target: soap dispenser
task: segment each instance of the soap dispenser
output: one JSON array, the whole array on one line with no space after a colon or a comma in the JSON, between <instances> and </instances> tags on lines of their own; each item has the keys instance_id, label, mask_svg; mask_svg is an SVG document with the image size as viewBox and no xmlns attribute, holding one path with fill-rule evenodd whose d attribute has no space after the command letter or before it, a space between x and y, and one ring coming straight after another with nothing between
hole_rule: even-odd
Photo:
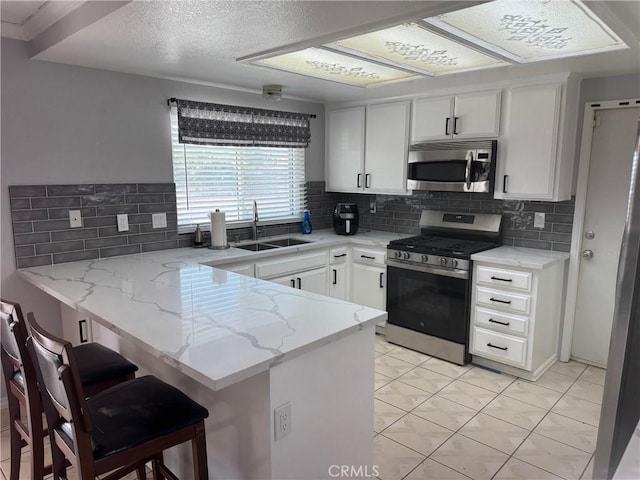
<instances>
[{"instance_id":1,"label":"soap dispenser","mask_svg":"<svg viewBox=\"0 0 640 480\"><path fill-rule=\"evenodd\" d=\"M302 226L302 233L305 234L311 234L312 230L312 227L309 216L309 211L305 210L303 215Z\"/></svg>"}]
</instances>

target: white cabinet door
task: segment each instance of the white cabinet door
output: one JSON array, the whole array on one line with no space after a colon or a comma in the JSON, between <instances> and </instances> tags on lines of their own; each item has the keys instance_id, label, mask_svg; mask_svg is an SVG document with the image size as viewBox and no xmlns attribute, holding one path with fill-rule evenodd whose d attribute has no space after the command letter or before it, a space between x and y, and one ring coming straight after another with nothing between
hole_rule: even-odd
<instances>
[{"instance_id":1,"label":"white cabinet door","mask_svg":"<svg viewBox=\"0 0 640 480\"><path fill-rule=\"evenodd\" d=\"M452 117L454 98L452 95L446 97L424 98L413 100L413 109L411 133L411 143L433 140L446 139L451 137L452 129Z\"/></svg>"},{"instance_id":2,"label":"white cabinet door","mask_svg":"<svg viewBox=\"0 0 640 480\"><path fill-rule=\"evenodd\" d=\"M345 263L331 265L329 271L329 296L335 298L346 300L347 298L347 264Z\"/></svg>"},{"instance_id":3,"label":"white cabinet door","mask_svg":"<svg viewBox=\"0 0 640 480\"><path fill-rule=\"evenodd\" d=\"M326 148L327 152L326 167L326 189L330 191L351 192L361 192L364 184L365 122L365 106L327 110L327 139Z\"/></svg>"},{"instance_id":4,"label":"white cabinet door","mask_svg":"<svg viewBox=\"0 0 640 480\"><path fill-rule=\"evenodd\" d=\"M502 134L498 149L498 173L496 180L495 199L506 199L553 200L556 169L562 88L562 84L548 84L507 89L502 117L503 121Z\"/></svg>"},{"instance_id":5,"label":"white cabinet door","mask_svg":"<svg viewBox=\"0 0 640 480\"><path fill-rule=\"evenodd\" d=\"M291 276L292 275L288 275L286 276L269 279L268 281L293 288L298 288L295 281L295 277Z\"/></svg>"},{"instance_id":6,"label":"white cabinet door","mask_svg":"<svg viewBox=\"0 0 640 480\"><path fill-rule=\"evenodd\" d=\"M365 191L369 193L406 193L406 177L408 146L408 132L410 108L410 101L369 105L367 109L366 122L365 175L364 179Z\"/></svg>"},{"instance_id":7,"label":"white cabinet door","mask_svg":"<svg viewBox=\"0 0 640 480\"><path fill-rule=\"evenodd\" d=\"M363 305L382 310L386 310L386 267L381 267L354 263L352 269L352 296L351 301L358 304Z\"/></svg>"},{"instance_id":8,"label":"white cabinet door","mask_svg":"<svg viewBox=\"0 0 640 480\"><path fill-rule=\"evenodd\" d=\"M480 92L459 95L455 96L453 122L451 129L454 139L488 137L497 137L499 133L500 117L501 91Z\"/></svg>"},{"instance_id":9,"label":"white cabinet door","mask_svg":"<svg viewBox=\"0 0 640 480\"><path fill-rule=\"evenodd\" d=\"M92 334L92 321L88 316L84 315L62 303L60 303L60 307L62 327L62 337L66 340L70 342L75 346L85 343L93 341Z\"/></svg>"},{"instance_id":10,"label":"white cabinet door","mask_svg":"<svg viewBox=\"0 0 640 480\"><path fill-rule=\"evenodd\" d=\"M303 290L316 293L323 295L327 295L327 267L317 269L295 274L296 284L297 287Z\"/></svg>"}]
</instances>

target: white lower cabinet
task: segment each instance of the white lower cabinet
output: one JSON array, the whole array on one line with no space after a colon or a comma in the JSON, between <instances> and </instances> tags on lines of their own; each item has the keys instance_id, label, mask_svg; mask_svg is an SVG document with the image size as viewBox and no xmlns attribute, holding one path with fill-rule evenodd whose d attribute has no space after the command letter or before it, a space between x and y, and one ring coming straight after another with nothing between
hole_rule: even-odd
<instances>
[{"instance_id":1,"label":"white lower cabinet","mask_svg":"<svg viewBox=\"0 0 640 480\"><path fill-rule=\"evenodd\" d=\"M539 269L531 269L487 263L475 259L474 266L469 349L475 363L535 381L556 361L559 342L559 332L564 274L564 261L551 262Z\"/></svg>"},{"instance_id":2,"label":"white lower cabinet","mask_svg":"<svg viewBox=\"0 0 640 480\"><path fill-rule=\"evenodd\" d=\"M330 297L345 300L349 299L349 274L348 276L349 271L348 267L350 259L348 248L344 247L340 248L331 249L329 253L329 277L328 294Z\"/></svg>"},{"instance_id":3,"label":"white lower cabinet","mask_svg":"<svg viewBox=\"0 0 640 480\"><path fill-rule=\"evenodd\" d=\"M382 310L386 309L386 267L375 266L371 265L365 265L358 263L354 263L352 269L352 292L351 301L355 303Z\"/></svg>"},{"instance_id":4,"label":"white lower cabinet","mask_svg":"<svg viewBox=\"0 0 640 480\"><path fill-rule=\"evenodd\" d=\"M269 281L294 288L325 295L327 295L327 267L322 267L313 270L286 275L286 276L269 279Z\"/></svg>"},{"instance_id":5,"label":"white lower cabinet","mask_svg":"<svg viewBox=\"0 0 640 480\"><path fill-rule=\"evenodd\" d=\"M328 290L327 267L327 250L306 254L287 255L277 259L260 262L255 263L255 273L257 277L283 285L325 295L327 295Z\"/></svg>"},{"instance_id":6,"label":"white lower cabinet","mask_svg":"<svg viewBox=\"0 0 640 480\"><path fill-rule=\"evenodd\" d=\"M60 302L61 319L62 323L62 337L66 340L70 342L75 346L93 341L92 332L92 320L87 316L82 314L76 310Z\"/></svg>"}]
</instances>

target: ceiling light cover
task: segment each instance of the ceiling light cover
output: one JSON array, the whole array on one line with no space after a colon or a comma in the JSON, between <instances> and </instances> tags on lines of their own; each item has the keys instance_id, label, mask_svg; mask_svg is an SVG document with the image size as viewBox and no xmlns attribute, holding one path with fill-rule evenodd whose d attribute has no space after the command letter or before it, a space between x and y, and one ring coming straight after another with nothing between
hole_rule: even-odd
<instances>
[{"instance_id":1,"label":"ceiling light cover","mask_svg":"<svg viewBox=\"0 0 640 480\"><path fill-rule=\"evenodd\" d=\"M379 83L412 78L415 74L383 66L370 62L320 48L313 47L302 50L255 61L253 63L287 71L348 84L362 86L373 85Z\"/></svg>"},{"instance_id":2,"label":"ceiling light cover","mask_svg":"<svg viewBox=\"0 0 640 480\"><path fill-rule=\"evenodd\" d=\"M582 3L576 0L528 0L524 1L504 0L497 0L426 19L426 22L520 62L527 62L627 48L624 42Z\"/></svg>"},{"instance_id":3,"label":"ceiling light cover","mask_svg":"<svg viewBox=\"0 0 640 480\"><path fill-rule=\"evenodd\" d=\"M457 72L475 69L508 65L505 61L487 55L449 39L429 31L414 23L409 23L341 40L325 45L326 47L361 55L431 75Z\"/></svg>"}]
</instances>

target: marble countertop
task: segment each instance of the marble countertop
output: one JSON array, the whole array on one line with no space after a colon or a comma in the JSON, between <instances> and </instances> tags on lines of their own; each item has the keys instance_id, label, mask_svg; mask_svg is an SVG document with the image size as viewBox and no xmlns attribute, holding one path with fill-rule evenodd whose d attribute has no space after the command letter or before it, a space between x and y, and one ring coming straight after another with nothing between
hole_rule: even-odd
<instances>
[{"instance_id":1,"label":"marble countertop","mask_svg":"<svg viewBox=\"0 0 640 480\"><path fill-rule=\"evenodd\" d=\"M208 266L238 261L259 259L320 248L351 244L384 247L392 239L403 235L380 232L365 233L354 236L338 236L328 230L304 236L292 235L314 241L310 244L258 252L250 252L235 248L220 251L186 248L37 267L18 270L18 274L27 281L61 301L212 389L218 390L264 371L275 365L331 342L369 325L386 319L386 312L307 292Z\"/></svg>"},{"instance_id":2,"label":"marble countertop","mask_svg":"<svg viewBox=\"0 0 640 480\"><path fill-rule=\"evenodd\" d=\"M570 258L570 253L549 251L545 250L528 248L502 246L492 249L477 253L472 255L471 259L475 261L489 262L507 266L512 266L540 270L554 263L561 261L565 261Z\"/></svg>"}]
</instances>

